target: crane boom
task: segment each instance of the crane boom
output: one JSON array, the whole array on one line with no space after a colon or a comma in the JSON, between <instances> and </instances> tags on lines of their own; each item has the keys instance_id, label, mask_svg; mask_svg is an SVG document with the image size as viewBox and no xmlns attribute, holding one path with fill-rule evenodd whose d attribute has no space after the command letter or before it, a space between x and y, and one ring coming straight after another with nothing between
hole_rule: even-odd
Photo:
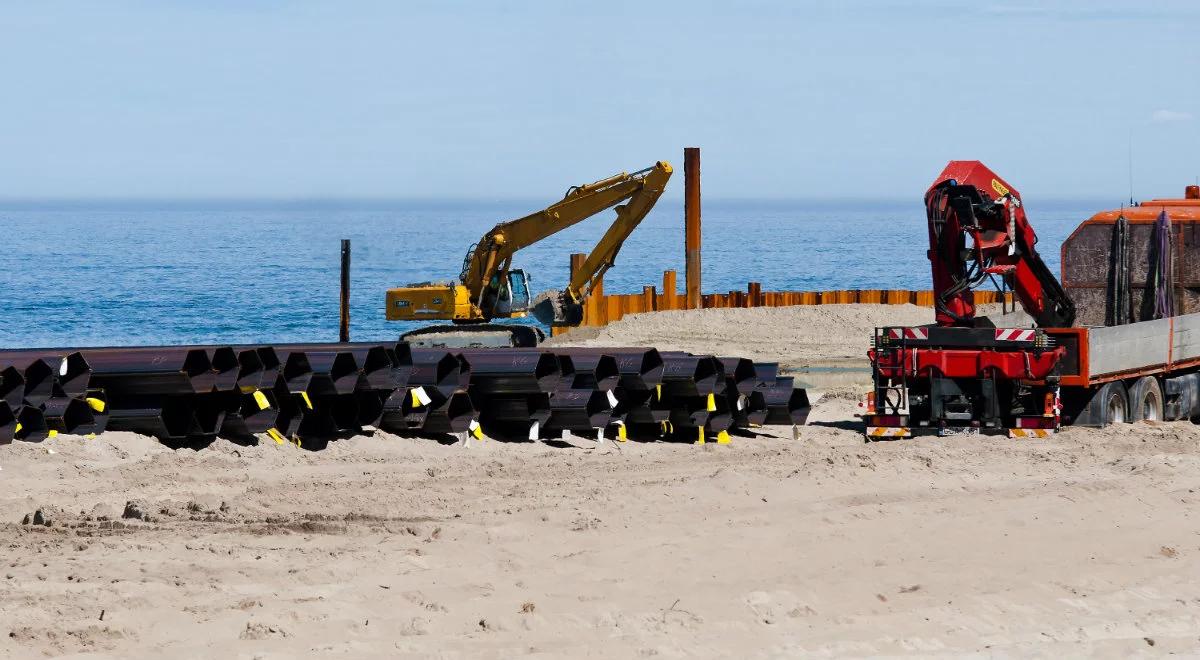
<instances>
[{"instance_id":1,"label":"crane boom","mask_svg":"<svg viewBox=\"0 0 1200 660\"><path fill-rule=\"evenodd\" d=\"M987 280L999 277L1011 287L1018 301L1039 327L1071 327L1075 317L1074 303L1036 251L1037 236L1028 220L1019 193L979 161L950 161L925 194L925 203L929 223L930 257L932 267L937 324L944 326L971 326L974 320L973 289Z\"/></svg>"}]
</instances>

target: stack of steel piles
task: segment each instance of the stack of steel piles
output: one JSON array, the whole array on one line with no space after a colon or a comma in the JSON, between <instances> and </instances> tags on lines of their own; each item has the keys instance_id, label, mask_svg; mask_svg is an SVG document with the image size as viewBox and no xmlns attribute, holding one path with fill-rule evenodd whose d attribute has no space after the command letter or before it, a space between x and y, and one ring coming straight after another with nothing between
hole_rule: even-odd
<instances>
[{"instance_id":1,"label":"stack of steel piles","mask_svg":"<svg viewBox=\"0 0 1200 660\"><path fill-rule=\"evenodd\" d=\"M383 413L378 427L391 432L457 433L478 430L477 413L467 390L471 374L471 365L464 357L445 350L431 349L415 349L405 343L395 344L394 354L396 358L395 385L383 402Z\"/></svg>"},{"instance_id":2,"label":"stack of steel piles","mask_svg":"<svg viewBox=\"0 0 1200 660\"><path fill-rule=\"evenodd\" d=\"M778 363L754 363L755 379L754 392L761 394L767 410L759 423L765 425L802 425L806 422L811 406L805 389L795 387L793 376L778 376Z\"/></svg>"},{"instance_id":3,"label":"stack of steel piles","mask_svg":"<svg viewBox=\"0 0 1200 660\"><path fill-rule=\"evenodd\" d=\"M54 433L95 433L105 428L149 434L175 446L203 444L220 434L235 439L266 433L280 443L292 440L309 448L322 448L329 439L375 427L398 433L487 433L495 437L552 438L567 433L608 435L620 438L726 439L728 430L766 424L802 424L808 413L808 396L772 364L754 364L750 360L633 348L477 349L416 349L405 343L347 343L226 346L186 346L0 351L0 443L16 439L37 440Z\"/></svg>"},{"instance_id":4,"label":"stack of steel piles","mask_svg":"<svg viewBox=\"0 0 1200 660\"><path fill-rule=\"evenodd\" d=\"M666 438L704 441L709 438L727 440L728 430L768 424L803 424L809 411L806 391L794 388L791 377L779 378L775 364L756 365L746 358L726 358L641 348L560 348L548 349L466 349L461 352L474 366L469 391L480 412L480 421L487 433L500 437L558 438L564 432L605 432L618 438Z\"/></svg>"},{"instance_id":5,"label":"stack of steel piles","mask_svg":"<svg viewBox=\"0 0 1200 660\"><path fill-rule=\"evenodd\" d=\"M52 349L0 350L0 444L7 444L16 439L38 441L58 433L94 434L103 430L107 419L107 407L103 393L90 389L92 370L88 362L79 352Z\"/></svg>"},{"instance_id":6,"label":"stack of steel piles","mask_svg":"<svg viewBox=\"0 0 1200 660\"><path fill-rule=\"evenodd\" d=\"M82 350L93 370L92 383L107 395L109 412L108 429L130 431L152 435L170 444L215 437L222 427L238 388L242 367L238 354L229 346L212 347L164 346L91 349Z\"/></svg>"}]
</instances>

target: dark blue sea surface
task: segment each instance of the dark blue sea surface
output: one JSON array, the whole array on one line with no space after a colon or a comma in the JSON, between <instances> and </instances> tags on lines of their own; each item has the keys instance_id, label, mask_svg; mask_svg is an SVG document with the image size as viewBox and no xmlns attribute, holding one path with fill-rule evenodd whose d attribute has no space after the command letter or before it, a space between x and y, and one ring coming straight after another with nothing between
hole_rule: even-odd
<instances>
[{"instance_id":1,"label":"dark blue sea surface","mask_svg":"<svg viewBox=\"0 0 1200 660\"><path fill-rule=\"evenodd\" d=\"M392 285L456 277L466 249L493 225L546 205L546 200L521 202L251 203L12 203L0 205L0 229L6 248L0 251L0 347L23 347L337 340L340 238L352 239L352 337L363 340L391 339L412 326L384 320L384 290ZM929 288L925 216L918 200L913 203L705 201L703 217L703 275L705 292L741 291L749 280L760 281L765 290ZM606 293L636 292L644 285L660 285L664 269L677 269L682 287L684 259L682 205L663 201L628 240L604 282ZM608 211L517 254L515 263L533 274L533 292L565 285L570 252L588 252L613 217ZM1115 204L1100 202L1055 202L1027 207L1041 239L1039 250L1057 274L1061 242L1080 221Z\"/></svg>"}]
</instances>

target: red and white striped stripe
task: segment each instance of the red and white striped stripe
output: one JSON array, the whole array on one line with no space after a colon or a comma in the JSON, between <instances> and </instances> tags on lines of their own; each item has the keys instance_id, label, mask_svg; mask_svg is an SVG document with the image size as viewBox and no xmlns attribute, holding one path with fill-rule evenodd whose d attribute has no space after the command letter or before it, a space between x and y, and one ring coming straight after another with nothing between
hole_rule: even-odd
<instances>
[{"instance_id":1,"label":"red and white striped stripe","mask_svg":"<svg viewBox=\"0 0 1200 660\"><path fill-rule=\"evenodd\" d=\"M1001 329L999 328L995 330L995 339L1001 341L1033 341L1037 332L1033 329L1025 329L1011 328Z\"/></svg>"},{"instance_id":2,"label":"red and white striped stripe","mask_svg":"<svg viewBox=\"0 0 1200 660\"><path fill-rule=\"evenodd\" d=\"M896 339L904 338L911 339L924 340L928 339L928 333L926 329L918 327L910 328L889 328L889 337Z\"/></svg>"}]
</instances>

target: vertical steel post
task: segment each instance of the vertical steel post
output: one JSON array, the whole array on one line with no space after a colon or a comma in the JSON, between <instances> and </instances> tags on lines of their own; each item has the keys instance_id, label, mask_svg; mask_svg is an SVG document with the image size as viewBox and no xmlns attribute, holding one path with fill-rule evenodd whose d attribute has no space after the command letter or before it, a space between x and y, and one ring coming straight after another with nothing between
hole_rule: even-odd
<instances>
[{"instance_id":1,"label":"vertical steel post","mask_svg":"<svg viewBox=\"0 0 1200 660\"><path fill-rule=\"evenodd\" d=\"M349 239L341 239L340 304L339 342L350 342L350 275L351 243Z\"/></svg>"},{"instance_id":2,"label":"vertical steel post","mask_svg":"<svg viewBox=\"0 0 1200 660\"><path fill-rule=\"evenodd\" d=\"M662 288L664 300L666 304L661 307L668 310L677 309L677 295L676 272L673 270L668 270L663 272L663 281Z\"/></svg>"},{"instance_id":3,"label":"vertical steel post","mask_svg":"<svg viewBox=\"0 0 1200 660\"><path fill-rule=\"evenodd\" d=\"M598 292L592 291L583 302L583 316L580 326L588 326L594 324L594 315L589 311L595 306L593 302ZM568 281L573 281L576 274L583 265L586 260L587 255L583 253L573 253L569 255L569 270ZM555 332L561 333L566 331L566 328L551 327L551 332L553 337Z\"/></svg>"},{"instance_id":4,"label":"vertical steel post","mask_svg":"<svg viewBox=\"0 0 1200 660\"><path fill-rule=\"evenodd\" d=\"M701 307L701 199L700 176L700 149L696 147L688 147L684 149L685 171L685 259L686 303L688 309L696 309Z\"/></svg>"},{"instance_id":5,"label":"vertical steel post","mask_svg":"<svg viewBox=\"0 0 1200 660\"><path fill-rule=\"evenodd\" d=\"M586 259L587 255L583 253L573 253L569 255L569 273L568 280L573 280L575 275L582 266Z\"/></svg>"}]
</instances>

